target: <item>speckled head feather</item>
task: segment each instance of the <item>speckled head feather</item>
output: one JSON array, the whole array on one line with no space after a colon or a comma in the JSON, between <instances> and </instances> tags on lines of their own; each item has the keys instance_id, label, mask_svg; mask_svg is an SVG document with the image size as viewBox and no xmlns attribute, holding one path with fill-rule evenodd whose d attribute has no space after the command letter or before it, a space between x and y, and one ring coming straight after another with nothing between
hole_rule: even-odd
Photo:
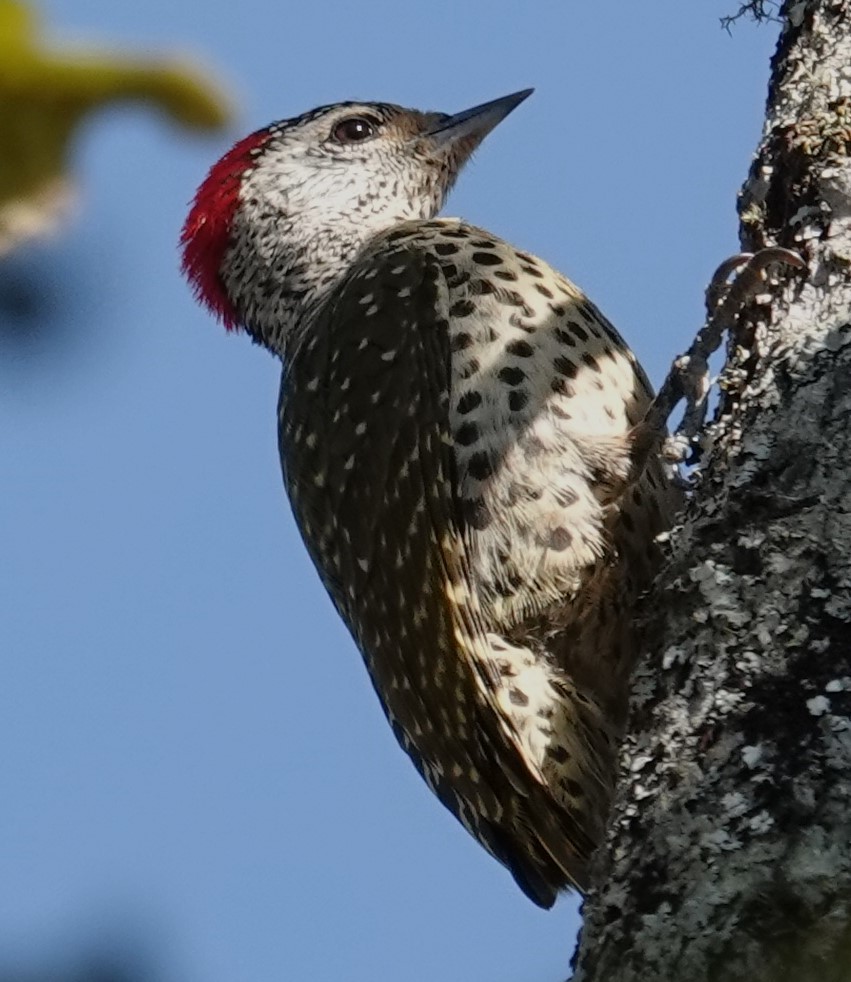
<instances>
[{"instance_id":1,"label":"speckled head feather","mask_svg":"<svg viewBox=\"0 0 851 982\"><path fill-rule=\"evenodd\" d=\"M405 219L427 219L436 215L465 162L487 133L528 93L521 93L512 104L500 99L489 114L487 106L453 116L419 111L385 103L347 102L320 107L294 118L280 121L241 140L213 166L197 193L182 232L183 268L198 298L230 329L243 325L256 340L280 354L295 323L333 286L365 243L377 233Z\"/></svg>"},{"instance_id":2,"label":"speckled head feather","mask_svg":"<svg viewBox=\"0 0 851 982\"><path fill-rule=\"evenodd\" d=\"M239 197L242 181L267 142L272 138L273 128L266 128L243 138L215 163L196 193L192 206L182 229L181 242L183 249L182 270L192 285L196 298L208 307L222 321L228 330L236 328L238 316L221 281L220 270L229 242L233 216L239 205Z\"/></svg>"}]
</instances>

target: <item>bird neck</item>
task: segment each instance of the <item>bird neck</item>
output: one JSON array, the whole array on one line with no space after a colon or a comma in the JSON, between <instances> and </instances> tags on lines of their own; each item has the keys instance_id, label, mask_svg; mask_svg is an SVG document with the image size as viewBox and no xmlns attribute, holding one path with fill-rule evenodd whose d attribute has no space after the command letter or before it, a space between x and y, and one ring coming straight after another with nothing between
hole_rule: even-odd
<instances>
[{"instance_id":1,"label":"bird neck","mask_svg":"<svg viewBox=\"0 0 851 982\"><path fill-rule=\"evenodd\" d=\"M354 265L360 253L382 234L404 223L434 218L442 202L440 190L429 186L423 193L393 200L391 207L358 208L351 210L341 207L332 195L304 200L263 187L257 194L248 193L230 228L230 243L219 274L237 317L255 341L282 358L296 334L307 326L311 317Z\"/></svg>"},{"instance_id":2,"label":"bird neck","mask_svg":"<svg viewBox=\"0 0 851 982\"><path fill-rule=\"evenodd\" d=\"M254 340L282 358L294 335L307 322L349 270L362 248L376 233L375 228L359 229L341 221L336 227L315 230L307 237L304 229L286 216L278 216L273 223L246 221L234 230L221 274L227 294L245 328Z\"/></svg>"}]
</instances>

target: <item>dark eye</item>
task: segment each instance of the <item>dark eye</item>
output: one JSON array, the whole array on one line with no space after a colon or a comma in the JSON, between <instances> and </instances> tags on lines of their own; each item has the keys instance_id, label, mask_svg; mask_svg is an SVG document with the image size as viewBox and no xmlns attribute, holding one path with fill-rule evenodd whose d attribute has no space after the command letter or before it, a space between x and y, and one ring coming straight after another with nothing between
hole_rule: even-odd
<instances>
[{"instance_id":1,"label":"dark eye","mask_svg":"<svg viewBox=\"0 0 851 982\"><path fill-rule=\"evenodd\" d=\"M376 122L366 117L350 117L338 123L334 128L331 136L338 142L344 144L356 143L367 139L373 136L376 130Z\"/></svg>"}]
</instances>

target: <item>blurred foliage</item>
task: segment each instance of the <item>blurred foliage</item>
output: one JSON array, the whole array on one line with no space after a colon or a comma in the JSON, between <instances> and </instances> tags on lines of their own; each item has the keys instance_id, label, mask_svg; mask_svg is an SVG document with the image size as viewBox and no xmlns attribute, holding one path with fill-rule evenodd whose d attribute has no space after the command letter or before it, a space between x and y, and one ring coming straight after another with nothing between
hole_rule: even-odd
<instances>
[{"instance_id":1,"label":"blurred foliage","mask_svg":"<svg viewBox=\"0 0 851 982\"><path fill-rule=\"evenodd\" d=\"M138 100L159 108L180 126L197 130L221 129L230 117L228 103L212 81L188 65L172 61L141 60L111 53L54 51L41 46L37 20L30 5L22 0L0 0L0 258L21 242L52 229L65 212L71 196L71 181L67 173L70 141L80 122L92 111L115 101Z\"/></svg>"},{"instance_id":2,"label":"blurred foliage","mask_svg":"<svg viewBox=\"0 0 851 982\"><path fill-rule=\"evenodd\" d=\"M129 947L126 951L115 950L109 946L102 948L98 947L75 953L67 952L62 956L27 964L4 964L0 957L0 982L155 982L159 974L154 968L150 959Z\"/></svg>"},{"instance_id":3,"label":"blurred foliage","mask_svg":"<svg viewBox=\"0 0 851 982\"><path fill-rule=\"evenodd\" d=\"M24 969L16 968L4 971L0 968L0 982L146 982L146 977L133 967L121 964L113 964L94 960L90 963L85 962L67 967L50 966L45 968Z\"/></svg>"}]
</instances>

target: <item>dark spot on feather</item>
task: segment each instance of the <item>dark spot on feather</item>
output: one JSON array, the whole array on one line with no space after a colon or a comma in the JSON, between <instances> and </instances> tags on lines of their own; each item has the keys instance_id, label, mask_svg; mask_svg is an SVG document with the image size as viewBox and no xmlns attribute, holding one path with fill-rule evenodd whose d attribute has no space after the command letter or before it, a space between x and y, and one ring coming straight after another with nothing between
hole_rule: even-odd
<instances>
[{"instance_id":1,"label":"dark spot on feather","mask_svg":"<svg viewBox=\"0 0 851 982\"><path fill-rule=\"evenodd\" d=\"M500 256L491 252L477 251L472 254L472 258L473 262L481 265L492 266L503 264Z\"/></svg>"},{"instance_id":2,"label":"dark spot on feather","mask_svg":"<svg viewBox=\"0 0 851 982\"><path fill-rule=\"evenodd\" d=\"M457 406L458 413L464 415L469 413L476 409L482 402L482 395L477 391L471 390L462 395L459 400Z\"/></svg>"},{"instance_id":3,"label":"dark spot on feather","mask_svg":"<svg viewBox=\"0 0 851 982\"><path fill-rule=\"evenodd\" d=\"M513 366L505 366L497 373L500 380L511 386L516 386L521 384L526 378L525 372L520 368Z\"/></svg>"}]
</instances>

